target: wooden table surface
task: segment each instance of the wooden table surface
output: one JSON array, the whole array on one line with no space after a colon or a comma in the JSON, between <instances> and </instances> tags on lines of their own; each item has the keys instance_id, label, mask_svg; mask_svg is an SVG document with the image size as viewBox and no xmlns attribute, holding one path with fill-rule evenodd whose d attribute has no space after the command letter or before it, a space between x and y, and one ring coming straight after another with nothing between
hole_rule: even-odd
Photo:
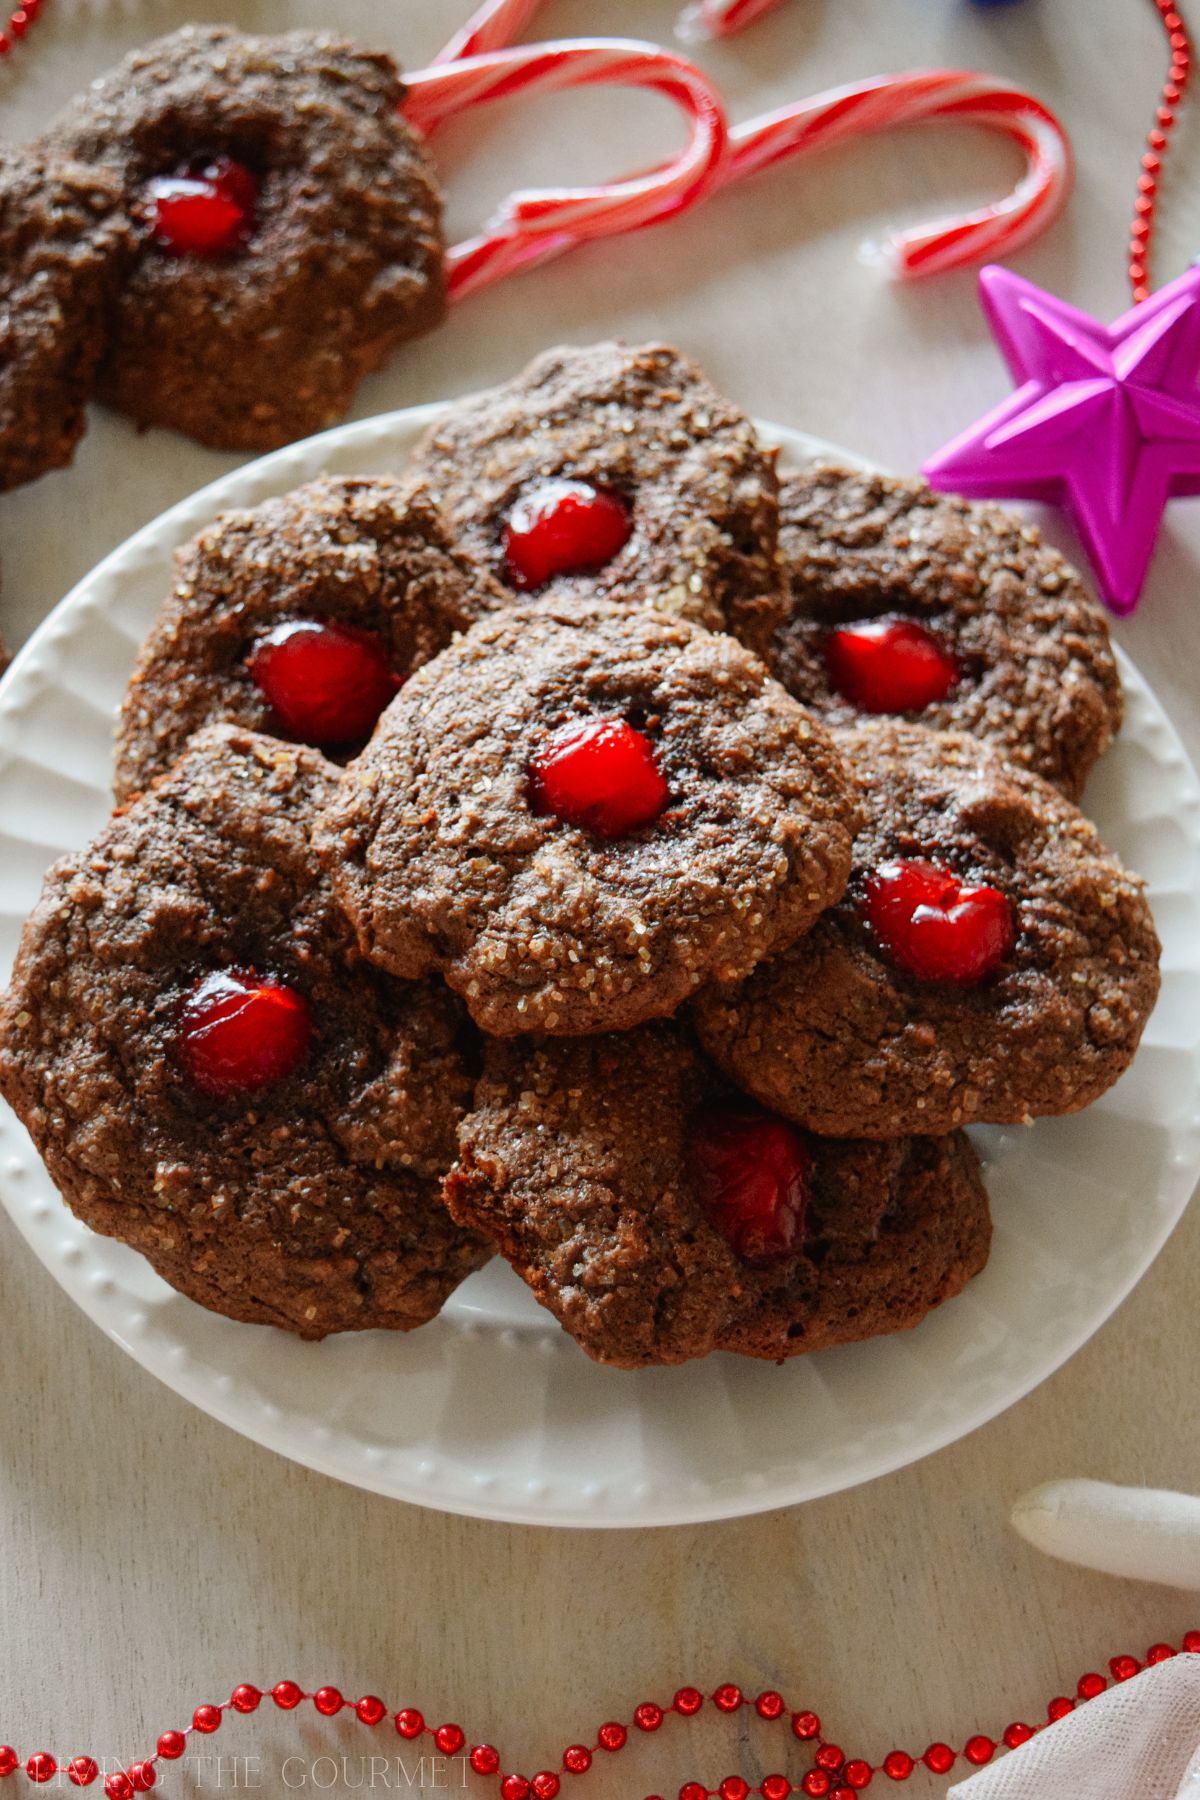
<instances>
[{"instance_id":1,"label":"wooden table surface","mask_svg":"<svg viewBox=\"0 0 1200 1800\"><path fill-rule=\"evenodd\" d=\"M161 1387L79 1314L1 1217L0 1304L6 1325L0 1372L0 1739L129 1759L236 1681L289 1677L408 1700L500 1743L510 1768L553 1766L563 1745L683 1682L777 1685L869 1757L1029 1716L1087 1667L1200 1622L1200 1598L1094 1576L1038 1558L1007 1527L1009 1503L1031 1483L1066 1474L1199 1489L1200 1214L1193 1210L1131 1300L1067 1367L1004 1417L919 1465L842 1496L756 1519L689 1529L608 1534L515 1528L441 1516L350 1490L247 1443ZM676 340L748 409L828 437L895 468L910 468L1007 389L966 273L897 292L861 254L862 243L891 225L991 195L1015 174L1011 150L978 133L926 131L853 147L767 176L666 229L585 253L473 301L361 390L358 415L463 392L508 375L545 344L611 334ZM841 80L931 63L987 69L1032 87L1061 111L1075 135L1080 180L1066 217L1016 266L1105 317L1126 307L1123 246L1139 156L1165 58L1150 0L1036 0L988 12L954 0L794 0L745 36L704 54L739 117ZM237 461L99 414L73 468L0 500L1 626L17 643L96 559L164 507ZM329 20L419 67L462 15L457 0L341 0L46 0L45 20L0 75L0 130L30 135L73 90L135 43L198 16L268 30ZM643 165L675 141L663 103L630 94L560 97L449 131L441 145L459 234L517 179L604 175ZM1155 685L1196 754L1200 504L1174 505L1142 612L1115 633ZM620 1796L784 1764L782 1737L736 1727L710 1712L626 1753L577 1791ZM1177 274L1200 248L1200 125L1184 118L1164 196L1158 274ZM216 1741L225 1754L256 1753L262 1792L286 1792L281 1759L335 1745L358 1757L362 1729L287 1725L273 1713ZM544 15L548 30L669 34L672 0L559 0ZM170 1787L216 1783L211 1765ZM921 1776L908 1792L943 1791Z\"/></svg>"}]
</instances>

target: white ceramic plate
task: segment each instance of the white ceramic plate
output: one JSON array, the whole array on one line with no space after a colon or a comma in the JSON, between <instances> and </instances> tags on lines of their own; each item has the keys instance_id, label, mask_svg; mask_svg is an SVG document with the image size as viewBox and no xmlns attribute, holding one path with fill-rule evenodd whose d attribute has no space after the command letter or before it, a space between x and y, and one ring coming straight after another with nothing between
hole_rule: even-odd
<instances>
[{"instance_id":1,"label":"white ceramic plate","mask_svg":"<svg viewBox=\"0 0 1200 1800\"><path fill-rule=\"evenodd\" d=\"M67 1212L15 1118L0 1104L0 1197L37 1255L83 1310L145 1367L198 1406L261 1444L354 1484L444 1510L514 1521L595 1526L670 1524L751 1513L836 1491L911 1462L971 1431L1041 1382L1098 1328L1144 1272L1183 1211L1200 1171L1200 790L1175 732L1137 671L1123 662L1128 724L1089 788L1088 805L1114 849L1148 877L1164 950L1164 991L1132 1071L1085 1116L979 1133L997 1228L990 1264L969 1289L910 1333L772 1366L720 1354L685 1367L628 1374L592 1365L499 1261L470 1279L433 1324L411 1335L351 1334L316 1345L222 1319L174 1293L129 1249L88 1232ZM244 467L167 512L104 561L49 617L0 684L0 978L6 974L47 863L93 834L108 816L112 721L135 652L167 588L172 550L222 509L279 494L319 473L397 470L437 409L407 410L338 429ZM829 448L795 433L763 427L795 463Z\"/></svg>"}]
</instances>

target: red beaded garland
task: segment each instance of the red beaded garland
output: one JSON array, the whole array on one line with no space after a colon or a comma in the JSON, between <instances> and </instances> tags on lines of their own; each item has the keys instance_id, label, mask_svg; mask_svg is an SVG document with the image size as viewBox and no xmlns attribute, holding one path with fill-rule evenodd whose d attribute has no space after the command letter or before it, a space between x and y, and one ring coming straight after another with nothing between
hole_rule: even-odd
<instances>
[{"instance_id":1,"label":"red beaded garland","mask_svg":"<svg viewBox=\"0 0 1200 1800\"><path fill-rule=\"evenodd\" d=\"M816 1741L812 1766L796 1784L785 1774L766 1775L755 1790L739 1775L726 1776L713 1793L700 1782L686 1781L678 1791L683 1800L789 1800L796 1792L817 1800L853 1800L879 1773L901 1783L922 1766L936 1776L948 1774L960 1755L976 1767L990 1762L1000 1745L982 1732L969 1738L959 1753L942 1740L931 1743L919 1759L896 1748L876 1767L861 1758L846 1759L839 1745L822 1740L819 1716L809 1711L789 1712L781 1694L768 1689L752 1702L758 1715L769 1722L786 1716L793 1736L802 1742ZM316 1710L329 1717L349 1706L361 1721L373 1727L388 1715L384 1701L374 1694L349 1702L331 1685L307 1696L294 1682L283 1681L269 1691L279 1707L288 1711L310 1697ZM62 1768L49 1752L35 1752L23 1765L31 1782L44 1785L64 1772L76 1787L90 1786L101 1772L93 1757L78 1756ZM398 1733L412 1739L428 1731L444 1755L457 1755L466 1742L462 1727L449 1722L432 1731L418 1710L408 1707L393 1715ZM156 1786L155 1760L151 1757L104 1778L105 1800L130 1800ZM559 1775L543 1769L530 1779L516 1773L502 1776L500 1800L558 1800L561 1786ZM1079 1677L1076 1700L1059 1694L1046 1707L1049 1724L1107 1690L1107 1678L1094 1670ZM492 1745L476 1744L468 1754L474 1773L490 1777L500 1773L500 1755ZM729 1713L749 1703L738 1685L724 1682L710 1696L717 1709ZM227 1706L244 1715L257 1709L264 1693L249 1683L234 1688ZM628 1728L617 1721L608 1721L599 1729L597 1747L615 1753L628 1742ZM156 1755L169 1762L184 1755L187 1733L169 1730L159 1736ZM660 1727L667 1710L646 1700L635 1708L632 1723L645 1732ZM593 1750L576 1743L563 1752L563 1768L573 1774L585 1774L593 1762ZM192 1729L210 1734L221 1725L224 1707L206 1704L196 1708ZM696 1688L680 1688L671 1707L683 1716L694 1715L703 1705L703 1695ZM999 1743L1012 1750L1029 1741L1037 1728L1016 1720L1005 1729ZM1113 1657L1108 1665L1114 1680L1123 1682L1139 1672L1144 1664L1128 1654ZM22 1765L12 1746L0 1746L0 1779L15 1773ZM1146 1651L1145 1666L1151 1666L1180 1653L1174 1646L1160 1641ZM1181 1651L1200 1655L1200 1629L1183 1634Z\"/></svg>"},{"instance_id":2,"label":"red beaded garland","mask_svg":"<svg viewBox=\"0 0 1200 1800\"><path fill-rule=\"evenodd\" d=\"M36 20L43 0L24 0L24 4L16 8L9 17L7 31L0 31L0 57L9 54L17 43L25 36L30 26Z\"/></svg>"},{"instance_id":3,"label":"red beaded garland","mask_svg":"<svg viewBox=\"0 0 1200 1800\"><path fill-rule=\"evenodd\" d=\"M1191 64L1191 45L1182 18L1171 0L1153 0L1168 34L1171 59L1167 77L1163 85L1153 127L1147 135L1147 150L1141 159L1142 174L1138 177L1134 216L1130 235L1128 275L1136 305L1149 298L1149 248L1152 235L1162 153L1166 147L1166 134L1175 124L1176 110L1188 81Z\"/></svg>"}]
</instances>

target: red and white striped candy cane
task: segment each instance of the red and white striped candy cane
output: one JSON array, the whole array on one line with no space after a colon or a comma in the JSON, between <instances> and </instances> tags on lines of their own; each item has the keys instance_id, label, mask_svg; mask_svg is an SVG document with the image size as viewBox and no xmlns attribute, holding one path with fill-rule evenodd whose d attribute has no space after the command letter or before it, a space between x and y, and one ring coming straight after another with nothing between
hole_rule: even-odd
<instances>
[{"instance_id":1,"label":"red and white striped candy cane","mask_svg":"<svg viewBox=\"0 0 1200 1800\"><path fill-rule=\"evenodd\" d=\"M720 38L732 35L744 29L780 4L780 0L696 0L695 4L689 5L679 17L677 28L681 36L695 39Z\"/></svg>"},{"instance_id":2,"label":"red and white striped candy cane","mask_svg":"<svg viewBox=\"0 0 1200 1800\"><path fill-rule=\"evenodd\" d=\"M927 70L891 75L826 91L734 128L730 134L731 154L720 177L723 186L801 153L894 127L930 121L971 123L1000 131L1015 141L1027 155L1027 171L1009 195L982 208L894 234L882 248L891 273L902 279L923 276L1006 255L1048 225L1061 208L1070 190L1073 168L1069 140L1055 116L1036 99L1016 88L972 72Z\"/></svg>"},{"instance_id":3,"label":"red and white striped candy cane","mask_svg":"<svg viewBox=\"0 0 1200 1800\"><path fill-rule=\"evenodd\" d=\"M439 64L503 47L510 44L527 26L539 8L542 0L487 0L433 59ZM696 0L679 16L678 29L684 37L713 38L729 36L745 28L780 4L780 0Z\"/></svg>"},{"instance_id":4,"label":"red and white striped candy cane","mask_svg":"<svg viewBox=\"0 0 1200 1800\"><path fill-rule=\"evenodd\" d=\"M402 108L409 122L429 134L445 120L478 104L533 91L544 92L595 84L641 86L665 95L681 107L689 122L688 143L673 162L629 178L591 187L525 190L508 197L488 231L448 252L448 282L452 300L588 240L637 229L693 204L716 181L727 149L728 132L721 98L710 80L686 60L649 45L630 40L582 39L493 51L441 64L406 77L409 92Z\"/></svg>"}]
</instances>

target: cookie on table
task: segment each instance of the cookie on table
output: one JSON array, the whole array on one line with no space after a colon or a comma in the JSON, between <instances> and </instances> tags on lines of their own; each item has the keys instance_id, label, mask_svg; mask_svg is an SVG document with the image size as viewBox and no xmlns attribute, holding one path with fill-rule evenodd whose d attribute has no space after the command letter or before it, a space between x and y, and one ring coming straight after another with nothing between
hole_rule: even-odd
<instances>
[{"instance_id":1,"label":"cookie on table","mask_svg":"<svg viewBox=\"0 0 1200 1800\"><path fill-rule=\"evenodd\" d=\"M982 737L1077 800L1091 768L1121 726L1123 698L1105 617L1077 574L1027 520L1014 513L935 494L923 482L831 466L780 477L780 551L789 610L767 659L784 686L830 724L847 727L875 714L901 715L932 728L961 730Z\"/></svg>"},{"instance_id":2,"label":"cookie on table","mask_svg":"<svg viewBox=\"0 0 1200 1800\"><path fill-rule=\"evenodd\" d=\"M422 485L381 476L325 478L255 507L223 514L176 554L176 582L141 650L123 702L118 731L115 789L125 799L173 764L193 732L209 722L227 721L315 745L336 761L358 750L405 677L483 614L507 600L482 569L456 545Z\"/></svg>"},{"instance_id":3,"label":"cookie on table","mask_svg":"<svg viewBox=\"0 0 1200 1800\"><path fill-rule=\"evenodd\" d=\"M1108 1089L1130 1064L1157 994L1159 946L1143 885L1104 848L1090 822L1051 786L977 739L894 721L833 734L851 772L865 820L854 846L854 871L845 895L799 943L736 987L714 987L698 998L694 1016L704 1046L733 1079L765 1103L820 1134L879 1138L948 1131L965 1122L1011 1123L1079 1110Z\"/></svg>"},{"instance_id":4,"label":"cookie on table","mask_svg":"<svg viewBox=\"0 0 1200 1800\"><path fill-rule=\"evenodd\" d=\"M365 752L348 767L318 837L338 895L369 958L410 979L439 969L484 1029L500 1035L537 1031L566 1035L621 1029L672 1011L706 979L742 972L801 934L842 891L849 867L854 815L841 768L828 736L733 638L644 609L548 602L490 615L413 676L390 705Z\"/></svg>"},{"instance_id":5,"label":"cookie on table","mask_svg":"<svg viewBox=\"0 0 1200 1800\"><path fill-rule=\"evenodd\" d=\"M101 375L101 396L143 426L169 426L221 449L268 449L329 426L346 411L361 380L409 338L437 323L445 309L440 197L429 152L397 111L406 91L392 59L319 31L255 38L222 26L192 25L137 50L68 105L46 134L46 144L114 174L142 237L139 255L120 296L114 335Z\"/></svg>"},{"instance_id":6,"label":"cookie on table","mask_svg":"<svg viewBox=\"0 0 1200 1800\"><path fill-rule=\"evenodd\" d=\"M990 1239L988 1204L975 1152L964 1134L882 1143L822 1141L755 1107L720 1078L679 1024L667 1021L614 1037L489 1043L474 1107L460 1127L460 1157L445 1190L454 1217L487 1236L583 1349L598 1361L628 1368L681 1362L719 1348L774 1360L915 1325L934 1306L958 1292L986 1261Z\"/></svg>"},{"instance_id":7,"label":"cookie on table","mask_svg":"<svg viewBox=\"0 0 1200 1800\"><path fill-rule=\"evenodd\" d=\"M10 988L0 1003L0 1090L23 1121L69 1206L87 1225L138 1249L170 1284L215 1312L317 1338L335 1330L420 1326L487 1253L480 1240L453 1224L440 1201L440 1179L453 1157L456 1126L472 1090L462 1010L442 986L395 984L364 963L309 849L313 813L329 796L337 772L315 752L226 726L200 734L172 772L112 820L88 848L55 864L24 932Z\"/></svg>"},{"instance_id":8,"label":"cookie on table","mask_svg":"<svg viewBox=\"0 0 1200 1800\"><path fill-rule=\"evenodd\" d=\"M778 521L774 453L760 447L750 420L711 386L694 364L670 346L604 343L546 351L509 384L460 402L437 423L414 454L413 465L427 476L465 545L516 593L554 598L597 597L658 608L736 635L762 655L784 610L775 560Z\"/></svg>"},{"instance_id":9,"label":"cookie on table","mask_svg":"<svg viewBox=\"0 0 1200 1800\"><path fill-rule=\"evenodd\" d=\"M133 235L124 213L121 187L108 173L32 150L0 145L0 489L9 489L69 462L81 435L113 304L133 247Z\"/></svg>"}]
</instances>

